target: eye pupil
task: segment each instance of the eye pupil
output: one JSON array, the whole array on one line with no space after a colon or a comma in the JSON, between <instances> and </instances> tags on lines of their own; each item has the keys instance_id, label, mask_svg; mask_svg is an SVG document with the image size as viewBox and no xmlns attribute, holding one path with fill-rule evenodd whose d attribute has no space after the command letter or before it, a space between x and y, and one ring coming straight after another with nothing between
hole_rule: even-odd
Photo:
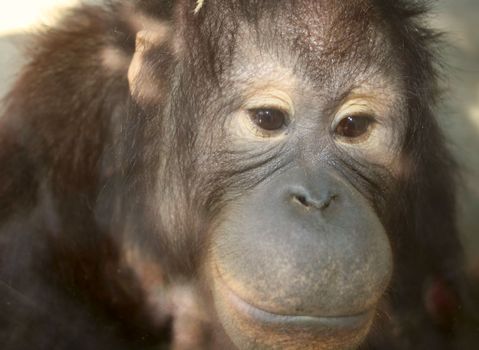
<instances>
[{"instance_id":1,"label":"eye pupil","mask_svg":"<svg viewBox=\"0 0 479 350\"><path fill-rule=\"evenodd\" d=\"M347 116L339 122L335 130L335 133L343 137L350 138L357 138L364 135L368 132L373 121L371 117L367 116Z\"/></svg>"},{"instance_id":2,"label":"eye pupil","mask_svg":"<svg viewBox=\"0 0 479 350\"><path fill-rule=\"evenodd\" d=\"M259 127L265 130L271 131L278 130L284 127L286 121L286 117L284 112L280 110L274 109L254 109L250 111L251 120Z\"/></svg>"}]
</instances>

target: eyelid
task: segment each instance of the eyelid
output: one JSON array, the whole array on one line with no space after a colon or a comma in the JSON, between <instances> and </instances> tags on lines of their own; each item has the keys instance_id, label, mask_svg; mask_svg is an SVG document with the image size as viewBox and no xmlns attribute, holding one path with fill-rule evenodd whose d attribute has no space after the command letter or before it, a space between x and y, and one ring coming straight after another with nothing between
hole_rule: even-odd
<instances>
[{"instance_id":1,"label":"eyelid","mask_svg":"<svg viewBox=\"0 0 479 350\"><path fill-rule=\"evenodd\" d=\"M246 110L261 109L277 109L285 113L290 120L294 113L294 107L293 102L289 95L281 91L277 90L265 90L258 93L252 94L251 97L248 97L242 108Z\"/></svg>"},{"instance_id":2,"label":"eyelid","mask_svg":"<svg viewBox=\"0 0 479 350\"><path fill-rule=\"evenodd\" d=\"M333 121L331 127L333 132L339 124L345 117L350 116L359 116L370 117L374 123L380 123L377 118L377 113L370 102L362 99L358 100L351 100L342 105L336 113Z\"/></svg>"}]
</instances>

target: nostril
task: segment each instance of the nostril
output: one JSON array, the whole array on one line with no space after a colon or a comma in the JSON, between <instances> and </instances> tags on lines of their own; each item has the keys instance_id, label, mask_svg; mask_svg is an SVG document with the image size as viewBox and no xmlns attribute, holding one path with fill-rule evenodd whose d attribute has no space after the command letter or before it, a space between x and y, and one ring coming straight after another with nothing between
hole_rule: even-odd
<instances>
[{"instance_id":1,"label":"nostril","mask_svg":"<svg viewBox=\"0 0 479 350\"><path fill-rule=\"evenodd\" d=\"M293 200L297 202L303 206L309 208L310 206L309 202L308 201L304 195L293 195Z\"/></svg>"},{"instance_id":2,"label":"nostril","mask_svg":"<svg viewBox=\"0 0 479 350\"><path fill-rule=\"evenodd\" d=\"M319 199L312 198L306 195L302 194L294 194L291 196L293 201L308 209L312 207L321 210L327 209L330 206L331 202L337 198L337 195L333 194L327 194L323 196Z\"/></svg>"},{"instance_id":3,"label":"nostril","mask_svg":"<svg viewBox=\"0 0 479 350\"><path fill-rule=\"evenodd\" d=\"M330 205L332 201L336 199L337 195L330 195L328 194L325 198L319 201L315 204L315 207L322 210L327 209Z\"/></svg>"}]
</instances>

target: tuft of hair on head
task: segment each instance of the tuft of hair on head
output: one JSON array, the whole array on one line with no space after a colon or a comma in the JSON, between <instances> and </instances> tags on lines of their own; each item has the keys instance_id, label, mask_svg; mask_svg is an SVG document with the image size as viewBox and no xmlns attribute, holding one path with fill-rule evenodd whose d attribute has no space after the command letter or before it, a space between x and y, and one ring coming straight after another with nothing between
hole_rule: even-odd
<instances>
[{"instance_id":1,"label":"tuft of hair on head","mask_svg":"<svg viewBox=\"0 0 479 350\"><path fill-rule=\"evenodd\" d=\"M196 5L196 6L193 12L195 13L193 14L197 14L200 11L203 6L205 2L205 0L197 0Z\"/></svg>"}]
</instances>

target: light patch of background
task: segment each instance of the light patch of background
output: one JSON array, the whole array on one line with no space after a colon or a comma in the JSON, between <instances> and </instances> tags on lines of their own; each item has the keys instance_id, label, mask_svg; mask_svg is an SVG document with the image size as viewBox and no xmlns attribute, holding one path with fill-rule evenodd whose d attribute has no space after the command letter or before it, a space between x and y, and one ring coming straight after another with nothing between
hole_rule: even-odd
<instances>
[{"instance_id":1,"label":"light patch of background","mask_svg":"<svg viewBox=\"0 0 479 350\"><path fill-rule=\"evenodd\" d=\"M3 96L8 89L8 87L23 62L22 57L22 44L28 33L44 25L50 25L54 23L56 18L60 16L63 9L81 1L77 0L0 0L0 96Z\"/></svg>"},{"instance_id":2,"label":"light patch of background","mask_svg":"<svg viewBox=\"0 0 479 350\"><path fill-rule=\"evenodd\" d=\"M459 225L467 255L471 264L479 268L479 0L439 0L434 2L435 6L431 19L434 26L447 32L448 46L444 53L448 79L445 83L447 91L440 110L441 120L449 140L449 144L462 169L462 176L459 201ZM66 6L80 2L76 0L0 0L0 96L4 95L24 61L21 54L21 47L28 33L45 24L52 24ZM101 0L88 0L88 2L101 2Z\"/></svg>"},{"instance_id":3,"label":"light patch of background","mask_svg":"<svg viewBox=\"0 0 479 350\"><path fill-rule=\"evenodd\" d=\"M0 33L3 34L20 30L29 29L29 27L41 21L46 22L51 22L52 17L59 13L60 8L75 3L75 1L73 0L2 0L0 8L1 8L0 17Z\"/></svg>"}]
</instances>

